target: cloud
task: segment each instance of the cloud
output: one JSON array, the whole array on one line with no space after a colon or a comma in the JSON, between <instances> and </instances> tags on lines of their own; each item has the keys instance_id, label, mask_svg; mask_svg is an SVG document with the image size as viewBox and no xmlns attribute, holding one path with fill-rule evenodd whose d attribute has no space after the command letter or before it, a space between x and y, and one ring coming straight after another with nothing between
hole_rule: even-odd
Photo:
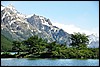
<instances>
[{"instance_id":1,"label":"cloud","mask_svg":"<svg viewBox=\"0 0 100 67\"><path fill-rule=\"evenodd\" d=\"M87 35L94 34L98 36L99 36L99 28L93 28L90 30L85 30L78 27L72 24L68 25L55 22L51 23L55 26L56 26L62 29L70 34L73 34L75 32L85 33Z\"/></svg>"}]
</instances>

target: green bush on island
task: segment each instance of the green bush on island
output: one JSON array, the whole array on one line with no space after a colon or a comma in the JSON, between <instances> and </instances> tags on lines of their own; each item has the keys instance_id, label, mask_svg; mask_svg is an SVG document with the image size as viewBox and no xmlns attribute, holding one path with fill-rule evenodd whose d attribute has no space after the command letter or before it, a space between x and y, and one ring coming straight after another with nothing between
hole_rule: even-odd
<instances>
[{"instance_id":1,"label":"green bush on island","mask_svg":"<svg viewBox=\"0 0 100 67\"><path fill-rule=\"evenodd\" d=\"M48 43L44 40L41 38L40 38L37 36L36 35L29 38L28 39L21 42L17 41L14 41L12 45L13 45L12 47L12 51L14 51L18 52L16 55L16 57L27 58L66 58L71 59L69 58L74 58L81 59L79 58L84 59L91 59L89 58L94 59L99 58L99 48L87 48L87 45L89 41L88 38L89 37L84 34L76 33L74 33L71 38L72 42L70 45L70 47L65 46L67 45L61 44L61 45L55 42L49 43Z\"/></svg>"}]
</instances>

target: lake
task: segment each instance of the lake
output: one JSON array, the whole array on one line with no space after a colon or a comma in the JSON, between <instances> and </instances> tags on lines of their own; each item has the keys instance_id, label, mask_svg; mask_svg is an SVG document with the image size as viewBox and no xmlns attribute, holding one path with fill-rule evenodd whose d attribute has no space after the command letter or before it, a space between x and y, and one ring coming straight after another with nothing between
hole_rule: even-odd
<instances>
[{"instance_id":1,"label":"lake","mask_svg":"<svg viewBox=\"0 0 100 67\"><path fill-rule=\"evenodd\" d=\"M1 66L99 66L99 59L84 59L86 60L78 59L38 59L30 60L26 58L21 58L23 59L19 58L21 59L15 58L1 58Z\"/></svg>"}]
</instances>

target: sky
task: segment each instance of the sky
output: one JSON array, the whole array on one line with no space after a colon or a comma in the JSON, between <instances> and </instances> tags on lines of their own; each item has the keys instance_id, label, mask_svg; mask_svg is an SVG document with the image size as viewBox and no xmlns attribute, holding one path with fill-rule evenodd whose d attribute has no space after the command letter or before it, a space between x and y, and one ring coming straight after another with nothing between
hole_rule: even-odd
<instances>
[{"instance_id":1,"label":"sky","mask_svg":"<svg viewBox=\"0 0 100 67\"><path fill-rule=\"evenodd\" d=\"M67 32L71 34L71 33L76 32L84 33L88 35L92 34L92 33L97 35L98 37L99 35L99 1L1 1L1 4L4 6L8 6L6 5L12 4L20 13L28 15L35 14L41 16L43 16L50 19L53 25L57 26L57 27L61 28Z\"/></svg>"}]
</instances>

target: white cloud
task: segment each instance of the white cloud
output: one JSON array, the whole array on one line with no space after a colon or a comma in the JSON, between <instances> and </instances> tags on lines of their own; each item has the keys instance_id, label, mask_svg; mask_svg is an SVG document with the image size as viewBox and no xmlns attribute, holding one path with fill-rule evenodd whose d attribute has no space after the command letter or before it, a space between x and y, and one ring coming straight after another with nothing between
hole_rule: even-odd
<instances>
[{"instance_id":1,"label":"white cloud","mask_svg":"<svg viewBox=\"0 0 100 67\"><path fill-rule=\"evenodd\" d=\"M94 34L98 36L99 36L99 28L93 28L90 30L85 30L78 27L72 24L68 25L55 22L54 24L54 22L52 23L55 27L56 26L63 29L65 31L69 33L69 34L73 34L75 32L85 33L87 35Z\"/></svg>"}]
</instances>

